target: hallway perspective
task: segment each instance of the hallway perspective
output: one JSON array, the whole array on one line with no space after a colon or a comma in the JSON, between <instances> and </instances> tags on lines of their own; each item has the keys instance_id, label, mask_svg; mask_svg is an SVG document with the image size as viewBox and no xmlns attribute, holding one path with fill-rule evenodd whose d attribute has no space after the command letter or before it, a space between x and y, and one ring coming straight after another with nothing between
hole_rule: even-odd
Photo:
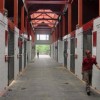
<instances>
[{"instance_id":1,"label":"hallway perspective","mask_svg":"<svg viewBox=\"0 0 100 100\"><path fill-rule=\"evenodd\" d=\"M92 91L91 96L87 96L86 92L85 91L84 84L77 78L72 74L65 68L60 64L59 64L48 56L40 56L40 58L34 58L36 59L32 62L30 62L25 70L20 76L17 80L15 80L13 84L10 87L3 97L0 97L0 100L100 100L100 94L96 93L97 92Z\"/></svg>"}]
</instances>

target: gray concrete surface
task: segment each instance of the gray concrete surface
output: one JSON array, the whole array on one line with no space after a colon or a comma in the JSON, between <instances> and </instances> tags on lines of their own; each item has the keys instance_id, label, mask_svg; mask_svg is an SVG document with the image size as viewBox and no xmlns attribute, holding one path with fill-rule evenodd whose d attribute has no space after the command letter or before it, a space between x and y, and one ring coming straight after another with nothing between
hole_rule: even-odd
<instances>
[{"instance_id":1,"label":"gray concrete surface","mask_svg":"<svg viewBox=\"0 0 100 100\"><path fill-rule=\"evenodd\" d=\"M14 81L14 82L10 87L9 89L3 97L0 97L0 100L100 100L100 94L95 93L97 92L92 91L91 96L87 96L86 92L85 91L84 84L78 79L63 67L55 61L47 56L46 55L44 59L41 55L39 59L35 59L35 61L30 63L27 68L18 79Z\"/></svg>"}]
</instances>

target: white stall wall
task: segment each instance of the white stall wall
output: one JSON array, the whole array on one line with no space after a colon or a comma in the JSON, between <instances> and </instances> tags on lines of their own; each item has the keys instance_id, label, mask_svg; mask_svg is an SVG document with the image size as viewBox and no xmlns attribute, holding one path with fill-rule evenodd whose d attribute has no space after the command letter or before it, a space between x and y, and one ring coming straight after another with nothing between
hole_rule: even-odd
<instances>
[{"instance_id":1,"label":"white stall wall","mask_svg":"<svg viewBox=\"0 0 100 100\"><path fill-rule=\"evenodd\" d=\"M29 62L32 60L31 57L32 59L31 54L31 41L27 41L27 50L28 62Z\"/></svg>"},{"instance_id":2,"label":"white stall wall","mask_svg":"<svg viewBox=\"0 0 100 100\"><path fill-rule=\"evenodd\" d=\"M53 45L53 59L57 60L57 51L56 46L57 42L54 42Z\"/></svg>"},{"instance_id":3,"label":"white stall wall","mask_svg":"<svg viewBox=\"0 0 100 100\"><path fill-rule=\"evenodd\" d=\"M69 71L70 69L70 33L67 37L68 44L67 55L68 53L67 60L67 67Z\"/></svg>"},{"instance_id":4,"label":"white stall wall","mask_svg":"<svg viewBox=\"0 0 100 100\"><path fill-rule=\"evenodd\" d=\"M24 69L24 38L22 38L23 43L22 46L22 72Z\"/></svg>"},{"instance_id":5,"label":"white stall wall","mask_svg":"<svg viewBox=\"0 0 100 100\"><path fill-rule=\"evenodd\" d=\"M63 38L63 67L64 65L64 40L66 40L68 36L69 35L65 35Z\"/></svg>"},{"instance_id":6,"label":"white stall wall","mask_svg":"<svg viewBox=\"0 0 100 100\"><path fill-rule=\"evenodd\" d=\"M55 44L55 59L57 62L58 58L58 41L56 41Z\"/></svg>"},{"instance_id":7,"label":"white stall wall","mask_svg":"<svg viewBox=\"0 0 100 100\"><path fill-rule=\"evenodd\" d=\"M51 58L53 58L53 51L54 53L53 48L53 42L51 45Z\"/></svg>"},{"instance_id":8,"label":"white stall wall","mask_svg":"<svg viewBox=\"0 0 100 100\"><path fill-rule=\"evenodd\" d=\"M14 57L15 55L14 60L14 79L16 79L19 73L19 58L18 57L19 53L18 42L19 34L19 30L16 26L14 32L14 55L15 53Z\"/></svg>"},{"instance_id":9,"label":"white stall wall","mask_svg":"<svg viewBox=\"0 0 100 100\"><path fill-rule=\"evenodd\" d=\"M34 60L35 54L35 47L34 49L35 45L34 42L31 42L31 46L32 44L31 49L32 52L30 53L32 53L31 56L32 54L31 59Z\"/></svg>"},{"instance_id":10,"label":"white stall wall","mask_svg":"<svg viewBox=\"0 0 100 100\"><path fill-rule=\"evenodd\" d=\"M82 70L82 66L83 56L83 29L81 28L79 29L77 29L76 32L77 46L75 49L75 53L77 56L77 58L75 60L75 74L78 78L82 79L82 73L81 75Z\"/></svg>"},{"instance_id":11,"label":"white stall wall","mask_svg":"<svg viewBox=\"0 0 100 100\"><path fill-rule=\"evenodd\" d=\"M5 29L7 29L8 21L6 17L4 17L0 12L0 65L1 63L0 68L0 93L2 93L3 92L5 87L7 86L8 82L8 62L5 62L5 54L9 54L8 53L6 48L8 47L5 47Z\"/></svg>"},{"instance_id":12,"label":"white stall wall","mask_svg":"<svg viewBox=\"0 0 100 100\"><path fill-rule=\"evenodd\" d=\"M26 68L28 64L28 53L27 52L28 48L27 47L27 42L29 41L26 41Z\"/></svg>"},{"instance_id":13,"label":"white stall wall","mask_svg":"<svg viewBox=\"0 0 100 100\"><path fill-rule=\"evenodd\" d=\"M58 40L58 62L62 64L63 64L64 60L63 52L64 50L63 41Z\"/></svg>"},{"instance_id":14,"label":"white stall wall","mask_svg":"<svg viewBox=\"0 0 100 100\"><path fill-rule=\"evenodd\" d=\"M93 23L93 31L97 31L97 47L92 49L94 50L93 51L96 55L97 60L99 67L100 65L100 17L96 19L95 19ZM96 88L96 89L100 91L100 70L98 70L95 66L94 64L93 71L92 84L92 86Z\"/></svg>"}]
</instances>

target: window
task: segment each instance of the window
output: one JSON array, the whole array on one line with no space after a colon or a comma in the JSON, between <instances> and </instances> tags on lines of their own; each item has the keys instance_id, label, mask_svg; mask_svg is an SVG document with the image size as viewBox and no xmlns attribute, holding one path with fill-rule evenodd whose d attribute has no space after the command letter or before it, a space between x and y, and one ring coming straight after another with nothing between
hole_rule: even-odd
<instances>
[{"instance_id":1,"label":"window","mask_svg":"<svg viewBox=\"0 0 100 100\"><path fill-rule=\"evenodd\" d=\"M37 40L39 40L39 35L37 35Z\"/></svg>"},{"instance_id":2,"label":"window","mask_svg":"<svg viewBox=\"0 0 100 100\"><path fill-rule=\"evenodd\" d=\"M49 35L46 34L44 35L37 34L37 40L49 40Z\"/></svg>"}]
</instances>

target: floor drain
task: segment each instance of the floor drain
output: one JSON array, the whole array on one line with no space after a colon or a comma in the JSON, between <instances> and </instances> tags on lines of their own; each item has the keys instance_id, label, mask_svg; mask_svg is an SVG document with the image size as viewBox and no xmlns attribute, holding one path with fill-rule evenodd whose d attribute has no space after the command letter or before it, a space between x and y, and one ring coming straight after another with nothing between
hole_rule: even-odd
<instances>
[{"instance_id":1,"label":"floor drain","mask_svg":"<svg viewBox=\"0 0 100 100\"><path fill-rule=\"evenodd\" d=\"M27 88L21 88L21 90L25 90Z\"/></svg>"},{"instance_id":2,"label":"floor drain","mask_svg":"<svg viewBox=\"0 0 100 100\"><path fill-rule=\"evenodd\" d=\"M8 91L12 91L12 89L8 89Z\"/></svg>"},{"instance_id":3,"label":"floor drain","mask_svg":"<svg viewBox=\"0 0 100 100\"><path fill-rule=\"evenodd\" d=\"M70 84L67 82L65 83L63 84Z\"/></svg>"}]
</instances>

